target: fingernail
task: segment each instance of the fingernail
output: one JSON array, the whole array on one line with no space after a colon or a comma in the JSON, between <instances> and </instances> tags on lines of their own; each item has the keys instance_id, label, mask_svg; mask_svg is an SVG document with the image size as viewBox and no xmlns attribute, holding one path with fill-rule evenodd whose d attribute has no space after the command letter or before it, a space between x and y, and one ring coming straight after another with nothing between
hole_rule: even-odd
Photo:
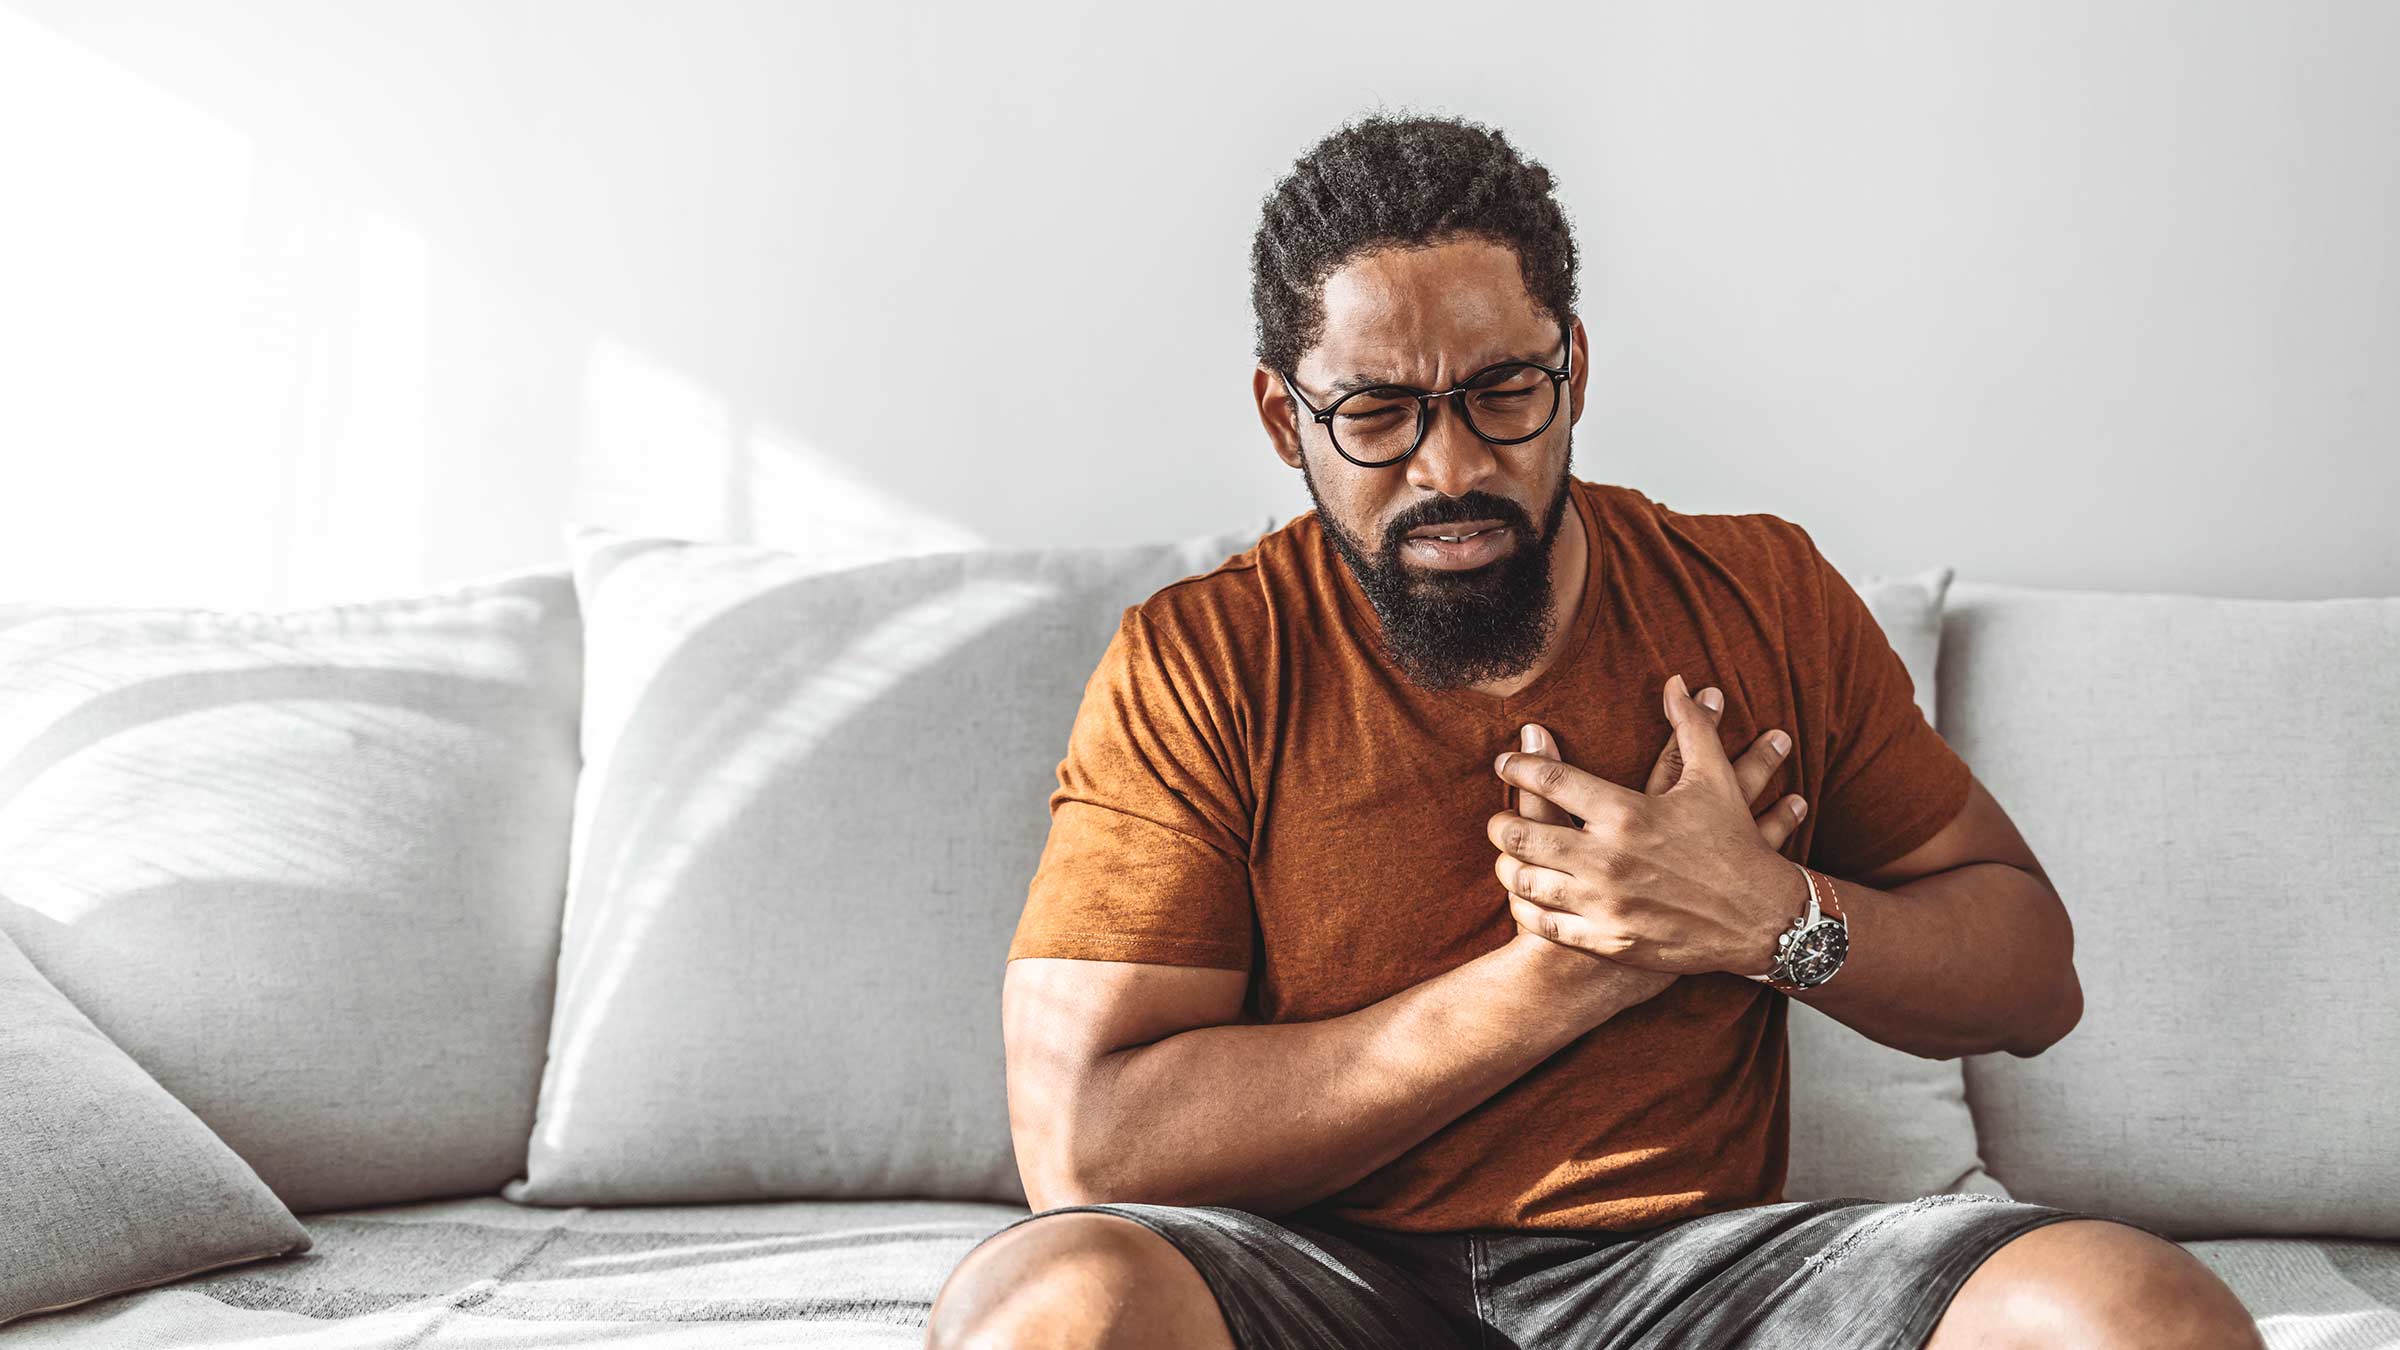
<instances>
[{"instance_id":1,"label":"fingernail","mask_svg":"<svg viewBox=\"0 0 2400 1350\"><path fill-rule=\"evenodd\" d=\"M1805 800L1794 801L1792 809L1796 819L1805 817L1808 808Z\"/></svg>"},{"instance_id":2,"label":"fingernail","mask_svg":"<svg viewBox=\"0 0 2400 1350\"><path fill-rule=\"evenodd\" d=\"M1768 741L1776 754L1781 755L1787 751L1790 743L1788 737L1780 731L1773 731L1768 734Z\"/></svg>"},{"instance_id":3,"label":"fingernail","mask_svg":"<svg viewBox=\"0 0 2400 1350\"><path fill-rule=\"evenodd\" d=\"M1527 724L1522 728L1521 737L1521 748L1527 752L1538 752L1540 745L1539 733L1533 724Z\"/></svg>"},{"instance_id":4,"label":"fingernail","mask_svg":"<svg viewBox=\"0 0 2400 1350\"><path fill-rule=\"evenodd\" d=\"M1697 697L1697 701L1712 711L1722 710L1722 694L1713 686L1702 691Z\"/></svg>"},{"instance_id":5,"label":"fingernail","mask_svg":"<svg viewBox=\"0 0 2400 1350\"><path fill-rule=\"evenodd\" d=\"M1494 766L1496 772L1502 771L1509 756L1509 752L1504 752L1495 757Z\"/></svg>"}]
</instances>

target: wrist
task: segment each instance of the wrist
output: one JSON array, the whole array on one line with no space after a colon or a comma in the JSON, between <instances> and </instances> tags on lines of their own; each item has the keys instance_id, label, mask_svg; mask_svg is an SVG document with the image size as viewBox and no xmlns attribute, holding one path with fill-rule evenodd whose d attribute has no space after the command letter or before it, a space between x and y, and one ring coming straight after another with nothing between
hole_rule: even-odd
<instances>
[{"instance_id":1,"label":"wrist","mask_svg":"<svg viewBox=\"0 0 2400 1350\"><path fill-rule=\"evenodd\" d=\"M1501 954L1516 965L1516 979L1540 991L1545 1005L1572 1008L1588 1023L1597 1023L1655 991L1657 976L1519 928Z\"/></svg>"},{"instance_id":2,"label":"wrist","mask_svg":"<svg viewBox=\"0 0 2400 1350\"><path fill-rule=\"evenodd\" d=\"M1776 853L1760 892L1775 897L1776 903L1768 907L1763 933L1754 937L1743 959L1728 966L1728 971L1763 983L1780 962L1779 940L1793 929L1795 922L1806 916L1812 896L1817 894L1806 868Z\"/></svg>"},{"instance_id":3,"label":"wrist","mask_svg":"<svg viewBox=\"0 0 2400 1350\"><path fill-rule=\"evenodd\" d=\"M1849 919L1831 877L1795 863L1799 884L1807 888L1799 912L1775 938L1768 972L1746 976L1789 995L1821 986L1841 970L1849 951Z\"/></svg>"}]
</instances>

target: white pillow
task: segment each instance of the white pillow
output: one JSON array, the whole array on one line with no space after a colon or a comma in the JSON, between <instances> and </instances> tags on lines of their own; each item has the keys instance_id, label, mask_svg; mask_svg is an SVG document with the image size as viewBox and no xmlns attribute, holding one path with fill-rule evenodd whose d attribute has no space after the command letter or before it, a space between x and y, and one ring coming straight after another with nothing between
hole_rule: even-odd
<instances>
[{"instance_id":1,"label":"white pillow","mask_svg":"<svg viewBox=\"0 0 2400 1350\"><path fill-rule=\"evenodd\" d=\"M0 925L61 991L255 1170L285 1203L300 1211L491 1191L520 1171L547 1025L574 784L580 660L572 580L562 567L420 596L276 613L0 604Z\"/></svg>"},{"instance_id":2,"label":"white pillow","mask_svg":"<svg viewBox=\"0 0 2400 1350\"><path fill-rule=\"evenodd\" d=\"M1047 833L1047 803L1083 688L1126 608L1249 547L1270 526L1145 546L963 551L847 566L749 545L690 543L587 527L570 539L587 632L585 775L578 798L557 1009L525 1176L503 1192L515 1201L581 1205L858 1195L1024 1200L1009 1139L999 1001L1007 947Z\"/></svg>"},{"instance_id":3,"label":"white pillow","mask_svg":"<svg viewBox=\"0 0 2400 1350\"><path fill-rule=\"evenodd\" d=\"M1792 1085L1790 1168L1783 1194L1790 1201L1854 1196L1877 1200L1908 1200L1931 1194L1972 1192L2007 1197L2007 1191L1985 1171L1964 1086L1963 1059L1926 1059L1870 1039L1797 998L1787 1021ZM1936 718L1936 671L1945 599L1955 569L1943 565L1905 576L1857 578L1851 582L1908 670L1919 709L1931 723Z\"/></svg>"},{"instance_id":4,"label":"white pillow","mask_svg":"<svg viewBox=\"0 0 2400 1350\"><path fill-rule=\"evenodd\" d=\"M1950 735L2005 804L2061 893L2073 922L2084 1015L2067 1037L2035 1057L1984 1053L1966 1060L1969 1090L1992 1169L2022 1200L2115 1215L2182 1240L2272 1234L2400 1239L2400 992L2391 961L2400 874L2400 596L2283 600L2066 590L1980 583L1954 590L1945 646Z\"/></svg>"}]
</instances>

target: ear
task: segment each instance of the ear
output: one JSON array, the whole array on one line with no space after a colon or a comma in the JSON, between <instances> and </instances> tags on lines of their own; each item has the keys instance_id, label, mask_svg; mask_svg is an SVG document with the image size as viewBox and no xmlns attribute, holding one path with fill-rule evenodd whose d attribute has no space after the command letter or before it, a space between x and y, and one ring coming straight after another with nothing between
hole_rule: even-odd
<instances>
[{"instance_id":1,"label":"ear","mask_svg":"<svg viewBox=\"0 0 2400 1350\"><path fill-rule=\"evenodd\" d=\"M1572 319L1570 340L1574 355L1571 374L1568 381L1570 398L1570 427L1579 421L1585 406L1585 390L1589 372L1588 341L1584 325L1579 314Z\"/></svg>"},{"instance_id":2,"label":"ear","mask_svg":"<svg viewBox=\"0 0 2400 1350\"><path fill-rule=\"evenodd\" d=\"M1296 402L1290 398L1280 375L1259 363L1254 371L1254 398L1260 418L1279 458L1296 470L1303 466L1302 449L1296 425L1298 410Z\"/></svg>"}]
</instances>

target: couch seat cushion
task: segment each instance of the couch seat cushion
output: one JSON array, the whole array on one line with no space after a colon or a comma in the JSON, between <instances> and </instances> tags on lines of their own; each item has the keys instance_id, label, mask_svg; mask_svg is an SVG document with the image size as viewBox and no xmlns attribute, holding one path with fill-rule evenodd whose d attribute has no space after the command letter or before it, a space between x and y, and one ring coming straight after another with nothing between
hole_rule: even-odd
<instances>
[{"instance_id":1,"label":"couch seat cushion","mask_svg":"<svg viewBox=\"0 0 2400 1350\"><path fill-rule=\"evenodd\" d=\"M2400 1346L2400 1241L2274 1237L2188 1241L2181 1244L2208 1265L2241 1299L2256 1320L2269 1350L2356 1350Z\"/></svg>"},{"instance_id":2,"label":"couch seat cushion","mask_svg":"<svg viewBox=\"0 0 2400 1350\"><path fill-rule=\"evenodd\" d=\"M8 1346L129 1350L188 1345L286 1344L366 1350L420 1345L506 1347L606 1344L647 1347L920 1347L933 1294L973 1245L1027 1210L1008 1204L909 1200L760 1202L710 1205L555 1209L520 1205L492 1196L306 1216L311 1251L116 1297L10 1326ZM2257 1318L2269 1350L2400 1346L2400 1242L2268 1237L2183 1243L2227 1281Z\"/></svg>"},{"instance_id":3,"label":"couch seat cushion","mask_svg":"<svg viewBox=\"0 0 2400 1350\"><path fill-rule=\"evenodd\" d=\"M971 1246L1027 1210L1007 1204L933 1201L795 1201L672 1207L542 1209L491 1196L306 1215L311 1251L33 1319L8 1329L27 1346L151 1347L264 1343L346 1347L567 1345L919 1347L933 1293Z\"/></svg>"}]
</instances>

